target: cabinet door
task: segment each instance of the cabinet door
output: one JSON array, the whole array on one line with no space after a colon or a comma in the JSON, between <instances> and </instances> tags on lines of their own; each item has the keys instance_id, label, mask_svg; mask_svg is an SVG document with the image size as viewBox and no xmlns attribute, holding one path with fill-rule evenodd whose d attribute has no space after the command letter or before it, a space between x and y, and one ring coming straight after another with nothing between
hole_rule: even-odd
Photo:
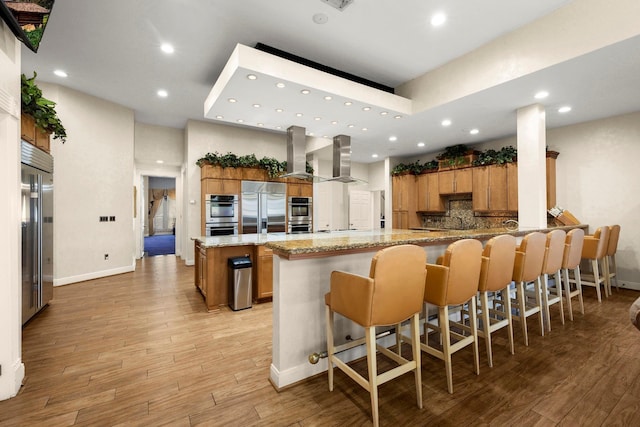
<instances>
[{"instance_id":1,"label":"cabinet door","mask_svg":"<svg viewBox=\"0 0 640 427\"><path fill-rule=\"evenodd\" d=\"M556 159L552 157L546 157L546 180L547 202L547 209L551 209L551 208L556 206Z\"/></svg>"},{"instance_id":2,"label":"cabinet door","mask_svg":"<svg viewBox=\"0 0 640 427\"><path fill-rule=\"evenodd\" d=\"M216 179L206 179L202 181L206 189L205 194L214 194L235 195L239 195L240 191L240 181L236 180Z\"/></svg>"},{"instance_id":3,"label":"cabinet door","mask_svg":"<svg viewBox=\"0 0 640 427\"><path fill-rule=\"evenodd\" d=\"M507 205L507 209L510 211L518 212L518 180L517 163L511 163L507 165Z\"/></svg>"},{"instance_id":4,"label":"cabinet door","mask_svg":"<svg viewBox=\"0 0 640 427\"><path fill-rule=\"evenodd\" d=\"M456 194L465 193L472 193L473 181L472 172L472 168L467 168L463 169L455 170L455 176L454 191Z\"/></svg>"},{"instance_id":5,"label":"cabinet door","mask_svg":"<svg viewBox=\"0 0 640 427\"><path fill-rule=\"evenodd\" d=\"M405 229L409 228L408 219L408 212L406 211L393 211L393 226L392 224L393 229Z\"/></svg>"},{"instance_id":6,"label":"cabinet door","mask_svg":"<svg viewBox=\"0 0 640 427\"><path fill-rule=\"evenodd\" d=\"M300 196L303 197L313 197L313 184L308 183L310 184L301 184L300 192Z\"/></svg>"},{"instance_id":7,"label":"cabinet door","mask_svg":"<svg viewBox=\"0 0 640 427\"><path fill-rule=\"evenodd\" d=\"M485 166L473 168L472 177L473 181L472 186L472 207L474 211L485 211L489 210L489 199L488 195L489 177L489 167Z\"/></svg>"},{"instance_id":8,"label":"cabinet door","mask_svg":"<svg viewBox=\"0 0 640 427\"><path fill-rule=\"evenodd\" d=\"M263 246L256 246L257 255L255 258L257 261L256 269L257 269L256 279L252 287L253 289L253 299L256 300L272 297L273 291L273 251L270 249Z\"/></svg>"},{"instance_id":9,"label":"cabinet door","mask_svg":"<svg viewBox=\"0 0 640 427\"><path fill-rule=\"evenodd\" d=\"M455 193L454 187L455 181L455 173L454 169L449 171L438 172L438 185L439 193L444 195L453 194Z\"/></svg>"},{"instance_id":10,"label":"cabinet door","mask_svg":"<svg viewBox=\"0 0 640 427\"><path fill-rule=\"evenodd\" d=\"M492 211L506 211L508 207L507 172L506 165L493 165L488 167L489 171L488 195L489 203L489 209Z\"/></svg>"},{"instance_id":11,"label":"cabinet door","mask_svg":"<svg viewBox=\"0 0 640 427\"><path fill-rule=\"evenodd\" d=\"M439 188L439 178L437 173L431 173L417 176L417 206L416 210L419 212L442 212L445 210L443 201L440 197Z\"/></svg>"},{"instance_id":12,"label":"cabinet door","mask_svg":"<svg viewBox=\"0 0 640 427\"><path fill-rule=\"evenodd\" d=\"M393 210L407 210L409 203L409 179L413 179L413 175L405 175L401 176L397 176L392 178L392 198Z\"/></svg>"}]
</instances>

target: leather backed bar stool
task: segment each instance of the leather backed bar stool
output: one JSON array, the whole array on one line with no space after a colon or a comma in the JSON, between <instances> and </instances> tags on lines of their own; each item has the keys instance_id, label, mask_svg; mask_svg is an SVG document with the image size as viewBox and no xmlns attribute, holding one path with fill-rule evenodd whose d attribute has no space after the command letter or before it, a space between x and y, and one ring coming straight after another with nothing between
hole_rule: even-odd
<instances>
[{"instance_id":1,"label":"leather backed bar stool","mask_svg":"<svg viewBox=\"0 0 640 427\"><path fill-rule=\"evenodd\" d=\"M444 255L438 260L438 264L427 264L427 275L425 283L424 302L438 307L438 326L425 322L424 341L420 346L423 351L444 361L449 393L453 393L452 368L452 354L469 345L473 347L476 374L479 374L479 365L477 329L477 314L476 301L481 265L482 245L478 240L470 239L463 239L455 242L448 246ZM456 331L451 329L449 318L449 306L462 305L469 303L468 317L469 325L465 326L456 325ZM429 329L440 332L442 349L437 348L429 345Z\"/></svg>"},{"instance_id":2,"label":"leather backed bar stool","mask_svg":"<svg viewBox=\"0 0 640 427\"><path fill-rule=\"evenodd\" d=\"M562 265L566 235L565 231L557 229L549 232L546 236L545 254L542 269L542 274L543 278L542 285L542 301L547 331L551 331L550 310L550 306L557 303L560 307L561 323L565 325L562 289L560 271ZM549 287L549 275L554 275L554 287Z\"/></svg>"},{"instance_id":3,"label":"leather backed bar stool","mask_svg":"<svg viewBox=\"0 0 640 427\"><path fill-rule=\"evenodd\" d=\"M485 339L488 363L489 367L493 367L492 356L492 346L491 333L507 326L511 354L514 354L514 344L512 318L509 288L512 281L512 274L515 260L516 238L510 235L501 235L490 239L486 244L482 254L481 270L478 289L479 293L477 297L479 303L478 308L481 318L481 324L478 328L478 335ZM488 293L495 294L490 308Z\"/></svg>"},{"instance_id":4,"label":"leather backed bar stool","mask_svg":"<svg viewBox=\"0 0 640 427\"><path fill-rule=\"evenodd\" d=\"M516 252L515 260L512 278L516 286L516 299L512 301L512 305L516 309L518 314L514 314L513 318L519 321L521 325L525 345L528 347L527 318L537 313L539 318L541 333L544 337L544 329L541 300L541 276L546 244L546 238L545 234L538 232L533 232L526 235L521 242ZM533 292L527 292L527 283L533 283Z\"/></svg>"},{"instance_id":5,"label":"leather backed bar stool","mask_svg":"<svg viewBox=\"0 0 640 427\"><path fill-rule=\"evenodd\" d=\"M609 291L609 295L611 295L611 280L615 279L616 290L619 290L617 275L617 269L615 256L617 251L618 242L621 228L620 225L614 225L609 227L610 231L607 253L605 259L607 274L609 280L608 285Z\"/></svg>"},{"instance_id":6,"label":"leather backed bar stool","mask_svg":"<svg viewBox=\"0 0 640 427\"><path fill-rule=\"evenodd\" d=\"M412 345L413 360L408 360L384 347L376 344L376 326L396 325L410 318L412 343L419 343L419 315L422 308L424 292L426 252L417 245L400 245L384 249L376 253L372 260L369 277L334 270L331 275L330 292L325 295L327 329L329 390L333 391L333 366L335 365L370 393L373 424L378 427L378 386L407 372L414 371L418 407L422 409L422 395L420 349L418 345ZM338 313L363 327L365 331L365 337L336 347L333 338L334 313ZM334 354L366 343L368 371L368 380L363 377ZM400 365L381 374L377 374L376 349Z\"/></svg>"},{"instance_id":7,"label":"leather backed bar stool","mask_svg":"<svg viewBox=\"0 0 640 427\"><path fill-rule=\"evenodd\" d=\"M598 302L602 302L601 295L600 284L604 287L605 296L608 296L607 286L608 278L606 272L605 258L607 253L610 230L608 226L598 227L593 235L589 235L585 236L582 251L581 258L588 260L591 264L592 274L587 274L581 273L581 285L596 287Z\"/></svg>"},{"instance_id":8,"label":"leather backed bar stool","mask_svg":"<svg viewBox=\"0 0 640 427\"><path fill-rule=\"evenodd\" d=\"M567 233L564 248L562 265L561 270L568 312L570 320L573 321L572 298L577 295L581 314L584 314L584 307L581 282L580 277L580 263L584 238L584 231L581 229L573 229ZM570 282L569 275L569 270L573 270L575 281ZM575 283L575 290L571 290L571 283Z\"/></svg>"}]
</instances>

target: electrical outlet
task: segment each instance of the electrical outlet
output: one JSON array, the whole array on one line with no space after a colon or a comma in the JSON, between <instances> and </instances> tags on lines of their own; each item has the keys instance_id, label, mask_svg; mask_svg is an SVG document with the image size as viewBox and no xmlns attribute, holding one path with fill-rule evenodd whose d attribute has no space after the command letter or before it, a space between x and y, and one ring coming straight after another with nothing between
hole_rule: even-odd
<instances>
[{"instance_id":1,"label":"electrical outlet","mask_svg":"<svg viewBox=\"0 0 640 427\"><path fill-rule=\"evenodd\" d=\"M114 216L110 216L109 219L110 222L114 222L116 221L116 217Z\"/></svg>"},{"instance_id":2,"label":"electrical outlet","mask_svg":"<svg viewBox=\"0 0 640 427\"><path fill-rule=\"evenodd\" d=\"M109 254L104 254L104 259L107 260L109 259Z\"/></svg>"}]
</instances>

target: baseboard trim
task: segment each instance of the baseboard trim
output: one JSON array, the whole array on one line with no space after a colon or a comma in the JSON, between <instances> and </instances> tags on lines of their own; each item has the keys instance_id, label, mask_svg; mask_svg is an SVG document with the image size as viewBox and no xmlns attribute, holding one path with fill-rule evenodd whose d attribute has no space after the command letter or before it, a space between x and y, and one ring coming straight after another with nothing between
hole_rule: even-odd
<instances>
[{"instance_id":1,"label":"baseboard trim","mask_svg":"<svg viewBox=\"0 0 640 427\"><path fill-rule=\"evenodd\" d=\"M623 280L618 280L618 285L619 283L620 288L636 290L636 291L640 291L640 283ZM615 279L613 279L612 282L612 287L615 287Z\"/></svg>"},{"instance_id":2,"label":"baseboard trim","mask_svg":"<svg viewBox=\"0 0 640 427\"><path fill-rule=\"evenodd\" d=\"M67 277L63 278L54 279L54 286L61 286L80 282L90 280L101 278L135 271L135 263L130 266L125 266L112 269L88 273L80 275Z\"/></svg>"},{"instance_id":3,"label":"baseboard trim","mask_svg":"<svg viewBox=\"0 0 640 427\"><path fill-rule=\"evenodd\" d=\"M15 397L19 392L23 382L25 374L25 366L19 358L11 368L11 372L6 373L2 372L2 379L0 379L0 401Z\"/></svg>"},{"instance_id":4,"label":"baseboard trim","mask_svg":"<svg viewBox=\"0 0 640 427\"><path fill-rule=\"evenodd\" d=\"M194 266L195 264L195 260L193 259L186 259L185 261L185 265L188 266Z\"/></svg>"}]
</instances>

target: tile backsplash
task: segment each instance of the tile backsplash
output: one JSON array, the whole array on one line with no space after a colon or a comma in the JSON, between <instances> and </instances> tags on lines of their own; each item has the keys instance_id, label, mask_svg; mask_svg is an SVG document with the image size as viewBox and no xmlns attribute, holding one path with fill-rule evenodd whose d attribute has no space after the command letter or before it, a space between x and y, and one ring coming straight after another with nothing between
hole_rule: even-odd
<instances>
[{"instance_id":1,"label":"tile backsplash","mask_svg":"<svg viewBox=\"0 0 640 427\"><path fill-rule=\"evenodd\" d=\"M422 214L422 221L423 227L427 227L453 229L465 229L494 228L503 227L503 222L507 220L517 220L517 213L507 214L485 214L477 213L473 211L471 195L456 195L447 197L445 204L447 211L443 214Z\"/></svg>"}]
</instances>

